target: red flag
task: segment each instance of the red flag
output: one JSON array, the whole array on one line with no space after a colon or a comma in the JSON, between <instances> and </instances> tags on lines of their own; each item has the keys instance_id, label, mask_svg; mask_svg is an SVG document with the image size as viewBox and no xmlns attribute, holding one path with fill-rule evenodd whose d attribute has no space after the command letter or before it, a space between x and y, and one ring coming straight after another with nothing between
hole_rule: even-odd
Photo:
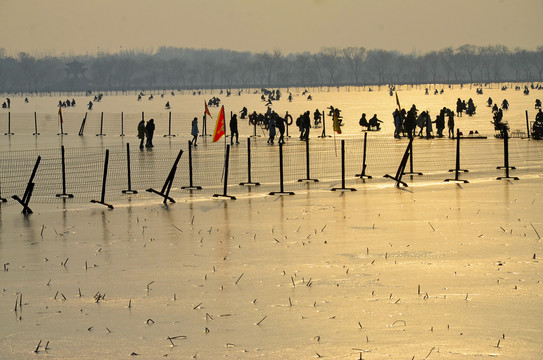
<instances>
[{"instance_id":1,"label":"red flag","mask_svg":"<svg viewBox=\"0 0 543 360\"><path fill-rule=\"evenodd\" d=\"M223 105L220 110L215 128L213 136L213 142L217 142L224 134L225 136L225 122L224 105Z\"/></svg>"},{"instance_id":2,"label":"red flag","mask_svg":"<svg viewBox=\"0 0 543 360\"><path fill-rule=\"evenodd\" d=\"M395 93L396 97L396 101L398 108L399 111L401 111L401 108L399 100L397 93L397 92Z\"/></svg>"},{"instance_id":3,"label":"red flag","mask_svg":"<svg viewBox=\"0 0 543 360\"><path fill-rule=\"evenodd\" d=\"M59 108L58 115L60 116L60 120L62 124L63 123L63 119L62 110L61 112L62 107L59 106Z\"/></svg>"},{"instance_id":4,"label":"red flag","mask_svg":"<svg viewBox=\"0 0 543 360\"><path fill-rule=\"evenodd\" d=\"M210 116L211 116L210 112L208 108L207 103L204 98L205 112L205 114L209 115Z\"/></svg>"}]
</instances>

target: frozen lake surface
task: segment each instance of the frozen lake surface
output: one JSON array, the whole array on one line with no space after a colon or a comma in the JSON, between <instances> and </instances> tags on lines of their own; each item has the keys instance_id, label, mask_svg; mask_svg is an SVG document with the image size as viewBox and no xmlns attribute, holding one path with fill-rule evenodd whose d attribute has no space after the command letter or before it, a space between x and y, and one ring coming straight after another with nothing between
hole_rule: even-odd
<instances>
[{"instance_id":1,"label":"frozen lake surface","mask_svg":"<svg viewBox=\"0 0 543 360\"><path fill-rule=\"evenodd\" d=\"M211 197L220 190L225 147L202 137L193 153L196 168L195 181L204 186L201 192L180 189L187 184L187 145L192 117L202 114L204 97L221 96L227 112L242 109L265 111L258 94L246 93L236 96L177 94L172 98L136 101L136 95L107 95L95 106L84 136L77 136L88 97L75 98L79 106L65 111L66 136L57 136L56 104L60 97L30 98L28 105L12 97L12 119L28 119L25 114L50 113L50 124L40 124L41 135L33 137L34 119L11 125L15 135L1 137L2 165L11 160L18 170L3 168L2 196L22 195L37 155L44 159L38 171L31 215L21 215L21 206L11 199L0 207L0 315L0 358L13 359L169 358L298 359L441 359L493 358L506 359L540 359L543 354L543 269L540 261L543 251L542 142L524 139L510 139L512 174L521 180L495 180L503 174L503 140L494 138L490 110L483 105L489 95L499 102L506 96L512 107L504 114L512 129L525 130L525 110L534 113L533 104L541 94L533 90L529 96L495 86L476 98L475 89L445 89L444 95L424 95L424 89L399 89L399 100L407 107L415 103L419 109L453 107L456 98L474 98L480 111L473 117L456 118L461 131L475 129L489 139L462 141L462 166L470 171L459 175L470 183L444 183L455 163L455 142L447 139L414 140L414 166L423 176L403 176L409 187L397 189L384 173L395 174L408 140L393 140L391 115L396 103L387 91L311 91L312 103L295 94L292 104L283 99L273 106L280 112L298 113L334 105L344 111L344 134L329 138L317 138L322 129L311 129L312 173L320 182L297 182L305 176L304 144L293 136L284 146L286 169L285 187L296 194L288 197L267 194L278 189L278 146L266 146L264 138L252 138L255 181L262 181L261 187L237 185L246 179L246 140L254 129L240 121L242 144L232 149L228 192L238 200ZM155 148L141 152L133 147L134 184L141 192L130 197L119 192L126 187L123 153L127 142L136 145L135 126L143 111L158 118ZM361 171L362 137L358 123L361 112L376 113L385 122L383 131L368 133L368 172L374 178L361 180L352 175ZM184 151L171 194L177 203L162 204L162 199L143 190L150 186L160 189L180 148ZM75 193L74 199L58 199L58 164L60 144L67 147L69 190ZM113 155L106 199L115 205L113 210L88 201L99 196L105 148ZM329 191L340 184L340 159L336 151L344 138L347 155L347 185L358 191ZM103 136L97 136L101 111L111 119L125 111L125 137L120 137L120 122L110 122ZM175 138L166 137L168 116L162 107L168 99L172 105Z\"/></svg>"}]
</instances>

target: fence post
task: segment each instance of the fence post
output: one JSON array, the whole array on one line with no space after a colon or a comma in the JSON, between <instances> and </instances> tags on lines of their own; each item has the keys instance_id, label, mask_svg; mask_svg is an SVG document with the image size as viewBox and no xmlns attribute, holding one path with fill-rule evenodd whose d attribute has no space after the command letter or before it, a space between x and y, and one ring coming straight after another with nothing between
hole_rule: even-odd
<instances>
[{"instance_id":1,"label":"fence post","mask_svg":"<svg viewBox=\"0 0 543 360\"><path fill-rule=\"evenodd\" d=\"M61 147L61 154L62 182L62 186L63 192L60 194L56 194L56 197L69 198L74 198L73 194L67 194L66 191L66 179L65 158L65 148L63 144Z\"/></svg>"},{"instance_id":2,"label":"fence post","mask_svg":"<svg viewBox=\"0 0 543 360\"><path fill-rule=\"evenodd\" d=\"M41 160L41 156L38 156L34 167L22 198L20 198L16 195L13 195L12 198L20 203L23 207L22 214L33 214L32 210L28 206L30 200L35 184L33 181L34 178Z\"/></svg>"},{"instance_id":3,"label":"fence post","mask_svg":"<svg viewBox=\"0 0 543 360\"><path fill-rule=\"evenodd\" d=\"M498 166L497 169L505 169L505 177L498 177L497 180L506 179L520 180L519 179L518 177L511 177L509 173L510 168L511 169L513 170L517 169L513 166L509 166L509 157L508 144L508 140L509 138L507 129L506 128L503 132L504 146L504 166Z\"/></svg>"},{"instance_id":4,"label":"fence post","mask_svg":"<svg viewBox=\"0 0 543 360\"><path fill-rule=\"evenodd\" d=\"M320 180L316 179L311 179L310 176L310 161L309 142L309 138L305 141L306 165L306 178L304 179L298 179L298 182L309 181L317 182Z\"/></svg>"},{"instance_id":5,"label":"fence post","mask_svg":"<svg viewBox=\"0 0 543 360\"><path fill-rule=\"evenodd\" d=\"M409 156L410 170L409 172L403 172L402 176L403 175L423 175L423 173L419 172L414 172L413 167L413 146L412 144L413 142L411 138L410 143L410 152Z\"/></svg>"},{"instance_id":6,"label":"fence post","mask_svg":"<svg viewBox=\"0 0 543 360\"><path fill-rule=\"evenodd\" d=\"M229 198L236 201L236 197L227 195L228 170L229 158L230 145L226 145L225 159L224 170L224 181L223 194L214 194L213 197L224 197Z\"/></svg>"},{"instance_id":7,"label":"fence post","mask_svg":"<svg viewBox=\"0 0 543 360\"><path fill-rule=\"evenodd\" d=\"M125 194L135 194L139 193L137 191L132 189L131 186L131 175L130 156L129 143L126 144L127 150L127 167L128 185L128 189L126 190L122 190L122 193Z\"/></svg>"},{"instance_id":8,"label":"fence post","mask_svg":"<svg viewBox=\"0 0 543 360\"><path fill-rule=\"evenodd\" d=\"M279 145L279 154L280 166L279 164L280 170L280 191L278 192L270 192L269 195L294 195L294 192L285 192L284 189L284 185L283 158L283 145L281 142Z\"/></svg>"},{"instance_id":9,"label":"fence post","mask_svg":"<svg viewBox=\"0 0 543 360\"><path fill-rule=\"evenodd\" d=\"M192 149L191 142L189 139L188 143L189 163L189 186L184 186L180 188L183 189L195 189L199 190L203 188L200 186L193 186L193 176L192 157Z\"/></svg>"},{"instance_id":10,"label":"fence post","mask_svg":"<svg viewBox=\"0 0 543 360\"><path fill-rule=\"evenodd\" d=\"M248 181L246 182L242 182L238 185L253 185L258 186L261 184L258 182L252 182L251 179L251 154L250 141L250 137L248 137L247 140L247 147L248 167Z\"/></svg>"},{"instance_id":11,"label":"fence post","mask_svg":"<svg viewBox=\"0 0 543 360\"><path fill-rule=\"evenodd\" d=\"M405 151L401 161L398 168L395 176L394 177L388 174L385 174L384 177L392 179L396 181L396 185L395 186L399 188L400 184L406 187L409 187L406 183L401 180L407 163L407 161L410 156L410 152L412 152L412 146L413 138L411 138Z\"/></svg>"},{"instance_id":12,"label":"fence post","mask_svg":"<svg viewBox=\"0 0 543 360\"><path fill-rule=\"evenodd\" d=\"M166 135L163 136L165 137L175 137L175 135L172 135L171 132L171 112L170 110L169 115L168 130L168 134ZM190 156L190 144L189 146L189 158Z\"/></svg>"},{"instance_id":13,"label":"fence post","mask_svg":"<svg viewBox=\"0 0 543 360\"><path fill-rule=\"evenodd\" d=\"M456 140L457 140L456 147L456 165L454 170L449 170L449 172L455 172L455 178L453 179L446 179L443 181L447 182L454 181L466 183L470 183L466 180L463 180L459 179L459 173L460 171L464 172L468 172L468 170L466 169L460 169L460 133L459 129L457 129L457 133Z\"/></svg>"},{"instance_id":14,"label":"fence post","mask_svg":"<svg viewBox=\"0 0 543 360\"><path fill-rule=\"evenodd\" d=\"M161 196L164 198L163 202L164 204L168 200L173 203L175 203L175 200L169 196L169 194L176 172L178 163L182 155L183 151L184 150L180 150L167 178L160 192L152 188L150 188L145 191L150 192L151 192Z\"/></svg>"},{"instance_id":15,"label":"fence post","mask_svg":"<svg viewBox=\"0 0 543 360\"><path fill-rule=\"evenodd\" d=\"M8 128L7 133L4 133L4 135L13 135L15 134L11 132L11 119L10 112L8 112Z\"/></svg>"},{"instance_id":16,"label":"fence post","mask_svg":"<svg viewBox=\"0 0 543 360\"><path fill-rule=\"evenodd\" d=\"M120 136L122 137L125 136L124 131L124 114L125 113L121 112L121 132Z\"/></svg>"},{"instance_id":17,"label":"fence post","mask_svg":"<svg viewBox=\"0 0 543 360\"><path fill-rule=\"evenodd\" d=\"M105 160L104 165L103 178L101 194L101 199L99 200L92 200L89 202L94 203L98 203L106 206L110 209L114 209L113 205L105 203L105 198L106 184L108 167L109 157L109 149L106 149Z\"/></svg>"},{"instance_id":18,"label":"fence post","mask_svg":"<svg viewBox=\"0 0 543 360\"><path fill-rule=\"evenodd\" d=\"M530 139L531 138L530 133L530 129L528 116L528 112L526 109L525 114L526 119L527 135L528 139Z\"/></svg>"},{"instance_id":19,"label":"fence post","mask_svg":"<svg viewBox=\"0 0 543 360\"><path fill-rule=\"evenodd\" d=\"M61 136L66 135L68 134L64 132L63 127L63 118L61 112L60 114L61 109L60 111L61 107L59 110L60 127L60 133L56 134L58 135L62 135Z\"/></svg>"},{"instance_id":20,"label":"fence post","mask_svg":"<svg viewBox=\"0 0 543 360\"><path fill-rule=\"evenodd\" d=\"M363 157L362 170L360 174L356 174L355 177L366 178L371 179L372 177L373 176L367 175L366 175L365 171L367 166L366 163L366 159L367 139L367 132L364 132L364 136L363 153Z\"/></svg>"},{"instance_id":21,"label":"fence post","mask_svg":"<svg viewBox=\"0 0 543 360\"><path fill-rule=\"evenodd\" d=\"M332 188L331 191L335 191L339 190L344 191L356 191L356 189L354 188L346 188L345 185L345 141L343 138L341 141L341 178L342 184L341 188Z\"/></svg>"},{"instance_id":22,"label":"fence post","mask_svg":"<svg viewBox=\"0 0 543 360\"><path fill-rule=\"evenodd\" d=\"M81 124L80 129L78 134L79 136L83 136L84 134L84 130L86 122L87 116L87 112L86 112Z\"/></svg>"},{"instance_id":23,"label":"fence post","mask_svg":"<svg viewBox=\"0 0 543 360\"><path fill-rule=\"evenodd\" d=\"M204 111L202 125L202 132L200 136L203 137L208 135L207 132L207 115Z\"/></svg>"},{"instance_id":24,"label":"fence post","mask_svg":"<svg viewBox=\"0 0 543 360\"><path fill-rule=\"evenodd\" d=\"M103 112L101 112L100 129L100 133L98 134L95 135L97 136L105 136L105 134L103 134Z\"/></svg>"},{"instance_id":25,"label":"fence post","mask_svg":"<svg viewBox=\"0 0 543 360\"><path fill-rule=\"evenodd\" d=\"M35 130L33 134L34 135L40 135L39 131L38 133L37 119L37 115L35 111L34 114L34 124Z\"/></svg>"},{"instance_id":26,"label":"fence post","mask_svg":"<svg viewBox=\"0 0 543 360\"><path fill-rule=\"evenodd\" d=\"M327 137L325 129L326 129L325 120L325 113L323 110L322 115L322 127L323 129L320 137L322 138ZM327 136L330 137L330 135Z\"/></svg>"}]
</instances>

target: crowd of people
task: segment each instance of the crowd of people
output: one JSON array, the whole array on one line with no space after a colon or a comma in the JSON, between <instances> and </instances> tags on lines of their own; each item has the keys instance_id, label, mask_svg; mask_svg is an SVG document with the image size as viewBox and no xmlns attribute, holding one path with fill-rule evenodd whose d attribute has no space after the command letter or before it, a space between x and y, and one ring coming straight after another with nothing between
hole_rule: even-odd
<instances>
[{"instance_id":1,"label":"crowd of people","mask_svg":"<svg viewBox=\"0 0 543 360\"><path fill-rule=\"evenodd\" d=\"M429 112L430 111L423 111L419 114L418 110L414 103L406 113L405 109L396 109L392 115L394 122L394 137L397 138L405 137L412 138L416 136L422 137L429 139L436 137L440 138L444 136L443 132L446 127L448 128L448 137L454 139L455 115L454 111L445 107L442 108L433 121ZM433 132L433 124L435 124L436 132L435 136Z\"/></svg>"}]
</instances>

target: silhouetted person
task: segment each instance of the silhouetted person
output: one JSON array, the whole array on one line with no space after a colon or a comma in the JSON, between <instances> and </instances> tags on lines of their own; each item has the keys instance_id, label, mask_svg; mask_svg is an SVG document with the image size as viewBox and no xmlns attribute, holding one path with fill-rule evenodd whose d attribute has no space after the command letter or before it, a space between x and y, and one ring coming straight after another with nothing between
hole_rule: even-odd
<instances>
[{"instance_id":1,"label":"silhouetted person","mask_svg":"<svg viewBox=\"0 0 543 360\"><path fill-rule=\"evenodd\" d=\"M198 121L197 117L194 117L191 124L191 134L193 137L193 139L191 141L191 146L192 144L195 148L197 145L197 140L199 132L198 125Z\"/></svg>"},{"instance_id":2,"label":"silhouetted person","mask_svg":"<svg viewBox=\"0 0 543 360\"><path fill-rule=\"evenodd\" d=\"M138 148L143 149L146 129L144 120L142 119L138 124L137 130L138 134L137 136L140 140L140 144Z\"/></svg>"},{"instance_id":3,"label":"silhouetted person","mask_svg":"<svg viewBox=\"0 0 543 360\"><path fill-rule=\"evenodd\" d=\"M454 129L455 125L454 118L454 112L451 110L447 110L448 114L448 123L447 121L448 129L448 134L449 138L454 139Z\"/></svg>"},{"instance_id":4,"label":"silhouetted person","mask_svg":"<svg viewBox=\"0 0 543 360\"><path fill-rule=\"evenodd\" d=\"M369 124L366 118L366 114L364 113L363 113L359 121L359 125L367 130L368 130L370 125Z\"/></svg>"},{"instance_id":5,"label":"silhouetted person","mask_svg":"<svg viewBox=\"0 0 543 360\"><path fill-rule=\"evenodd\" d=\"M376 114L374 114L374 116L370 119L368 123L369 123L369 127L373 128L378 131L379 129L380 131L380 123L382 123L382 121L378 119Z\"/></svg>"},{"instance_id":6,"label":"silhouetted person","mask_svg":"<svg viewBox=\"0 0 543 360\"><path fill-rule=\"evenodd\" d=\"M231 141L231 145L233 145L234 137L235 135L236 139L236 144L239 144L239 135L238 128L237 115L235 114L233 114L230 120L229 126L230 128Z\"/></svg>"},{"instance_id":7,"label":"silhouetted person","mask_svg":"<svg viewBox=\"0 0 543 360\"><path fill-rule=\"evenodd\" d=\"M155 126L154 119L150 119L147 123L145 129L147 130L145 131L147 139L145 147L147 148L151 148L155 146L153 144L152 142L155 129Z\"/></svg>"}]
</instances>

